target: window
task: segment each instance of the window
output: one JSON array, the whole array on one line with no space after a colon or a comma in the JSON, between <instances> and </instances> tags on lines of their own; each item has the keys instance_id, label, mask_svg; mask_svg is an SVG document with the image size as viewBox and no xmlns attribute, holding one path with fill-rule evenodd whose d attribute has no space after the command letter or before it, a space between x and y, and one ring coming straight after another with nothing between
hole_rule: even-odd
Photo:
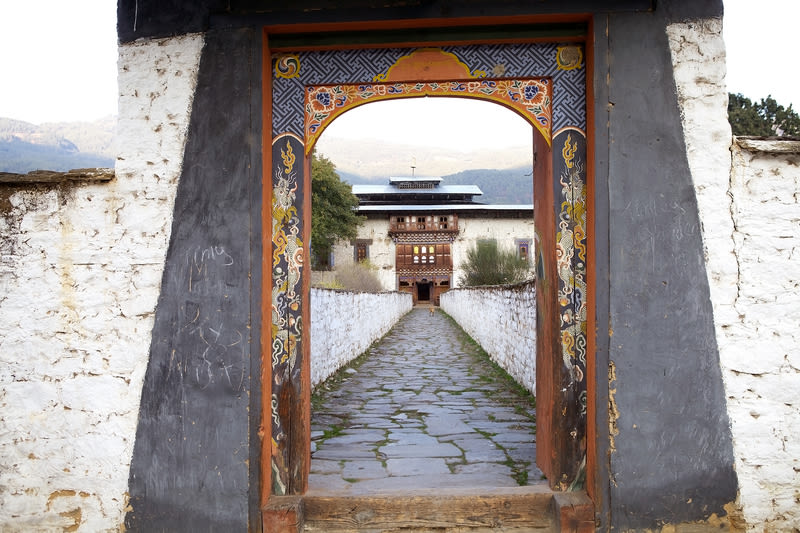
<instances>
[{"instance_id":1,"label":"window","mask_svg":"<svg viewBox=\"0 0 800 533\"><path fill-rule=\"evenodd\" d=\"M440 216L439 219L439 229L447 229L448 227L448 218L445 216Z\"/></svg>"},{"instance_id":2,"label":"window","mask_svg":"<svg viewBox=\"0 0 800 533\"><path fill-rule=\"evenodd\" d=\"M412 264L412 249L411 245L407 244L397 244L397 266L406 266Z\"/></svg>"},{"instance_id":3,"label":"window","mask_svg":"<svg viewBox=\"0 0 800 533\"><path fill-rule=\"evenodd\" d=\"M517 248L517 256L521 259L527 262L529 261L530 253L530 239L515 239L515 243Z\"/></svg>"},{"instance_id":4,"label":"window","mask_svg":"<svg viewBox=\"0 0 800 533\"><path fill-rule=\"evenodd\" d=\"M355 262L359 262L364 261L369 259L369 248L372 243L372 239L357 239L351 242L354 250L353 254L353 258Z\"/></svg>"},{"instance_id":5,"label":"window","mask_svg":"<svg viewBox=\"0 0 800 533\"><path fill-rule=\"evenodd\" d=\"M356 261L359 262L366 260L368 256L366 243L358 243L356 246Z\"/></svg>"},{"instance_id":6,"label":"window","mask_svg":"<svg viewBox=\"0 0 800 533\"><path fill-rule=\"evenodd\" d=\"M417 217L417 229L422 230L426 229L425 221L425 217Z\"/></svg>"}]
</instances>

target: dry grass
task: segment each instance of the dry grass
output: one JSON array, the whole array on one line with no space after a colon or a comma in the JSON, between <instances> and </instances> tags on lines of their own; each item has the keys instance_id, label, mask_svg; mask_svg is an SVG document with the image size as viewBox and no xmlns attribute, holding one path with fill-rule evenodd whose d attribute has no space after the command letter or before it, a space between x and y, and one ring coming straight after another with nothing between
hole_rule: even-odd
<instances>
[{"instance_id":1,"label":"dry grass","mask_svg":"<svg viewBox=\"0 0 800 533\"><path fill-rule=\"evenodd\" d=\"M336 281L343 289L347 290L365 292L381 292L384 290L380 281L376 274L373 266L367 262L361 262L341 266L335 269L335 275Z\"/></svg>"},{"instance_id":2,"label":"dry grass","mask_svg":"<svg viewBox=\"0 0 800 533\"><path fill-rule=\"evenodd\" d=\"M359 263L343 265L330 272L321 273L316 281L312 279L312 285L317 288L336 289L360 292L382 292L384 289L375 271L377 268L367 261Z\"/></svg>"}]
</instances>

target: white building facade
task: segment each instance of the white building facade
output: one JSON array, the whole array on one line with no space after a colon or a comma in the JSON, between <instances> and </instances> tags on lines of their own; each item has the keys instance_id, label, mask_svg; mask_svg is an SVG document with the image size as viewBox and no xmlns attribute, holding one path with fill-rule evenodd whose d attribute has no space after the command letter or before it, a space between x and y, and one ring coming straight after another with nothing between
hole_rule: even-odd
<instances>
[{"instance_id":1,"label":"white building facade","mask_svg":"<svg viewBox=\"0 0 800 533\"><path fill-rule=\"evenodd\" d=\"M529 204L515 205L485 205L472 200L483 193L474 185L444 185L439 177L391 177L387 185L353 185L353 192L359 199L359 213L367 217L354 241L337 243L333 252L333 268L366 259L375 267L385 290L398 290L412 293L415 302L438 304L440 294L460 284L468 250L482 240L494 240L500 249L513 250L532 264L531 256L534 238L533 205Z\"/></svg>"}]
</instances>

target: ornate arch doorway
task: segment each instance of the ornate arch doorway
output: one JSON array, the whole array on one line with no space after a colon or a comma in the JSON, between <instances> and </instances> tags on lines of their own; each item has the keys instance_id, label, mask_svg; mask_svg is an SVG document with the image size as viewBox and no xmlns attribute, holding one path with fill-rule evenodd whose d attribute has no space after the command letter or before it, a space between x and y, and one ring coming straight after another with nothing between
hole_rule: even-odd
<instances>
[{"instance_id":1,"label":"ornate arch doorway","mask_svg":"<svg viewBox=\"0 0 800 533\"><path fill-rule=\"evenodd\" d=\"M263 317L272 316L262 333L262 353L269 355L262 368L262 504L271 495L304 494L309 474L310 383L309 306L310 273L304 263L310 228L310 152L325 126L346 110L379 99L430 96L452 96L484 99L509 107L524 117L534 126L534 213L536 229L537 297L537 462L554 488L565 490L581 486L586 463L587 406L586 245L586 73L582 46L574 44L521 43L414 49L410 48L352 49L275 53L265 49L265 125L264 152L265 156L264 197L263 234L266 272L271 271L262 300Z\"/></svg>"}]
</instances>

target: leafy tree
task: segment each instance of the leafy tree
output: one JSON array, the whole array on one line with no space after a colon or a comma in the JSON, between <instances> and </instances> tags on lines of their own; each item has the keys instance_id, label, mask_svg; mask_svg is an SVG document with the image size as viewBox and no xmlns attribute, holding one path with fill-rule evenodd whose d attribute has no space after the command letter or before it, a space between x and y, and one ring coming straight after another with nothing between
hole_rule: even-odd
<instances>
[{"instance_id":1,"label":"leafy tree","mask_svg":"<svg viewBox=\"0 0 800 533\"><path fill-rule=\"evenodd\" d=\"M800 117L792 108L791 104L786 108L776 102L770 95L759 102L754 102L740 94L735 94L729 93L728 116L732 129L733 134L739 136L800 136Z\"/></svg>"},{"instance_id":2,"label":"leafy tree","mask_svg":"<svg viewBox=\"0 0 800 533\"><path fill-rule=\"evenodd\" d=\"M509 250L500 250L496 241L491 240L477 242L476 246L467 251L467 259L463 266L464 273L460 281L462 286L497 285L518 283L527 279L530 274L530 267L527 261L517 256L516 252Z\"/></svg>"},{"instance_id":3,"label":"leafy tree","mask_svg":"<svg viewBox=\"0 0 800 533\"><path fill-rule=\"evenodd\" d=\"M357 235L358 226L363 222L363 218L357 214L358 200L352 193L351 186L341 181L333 163L327 158L314 154L312 160L312 217L311 234L312 268L327 268L328 264L327 260L336 241L340 239L354 239Z\"/></svg>"}]
</instances>

